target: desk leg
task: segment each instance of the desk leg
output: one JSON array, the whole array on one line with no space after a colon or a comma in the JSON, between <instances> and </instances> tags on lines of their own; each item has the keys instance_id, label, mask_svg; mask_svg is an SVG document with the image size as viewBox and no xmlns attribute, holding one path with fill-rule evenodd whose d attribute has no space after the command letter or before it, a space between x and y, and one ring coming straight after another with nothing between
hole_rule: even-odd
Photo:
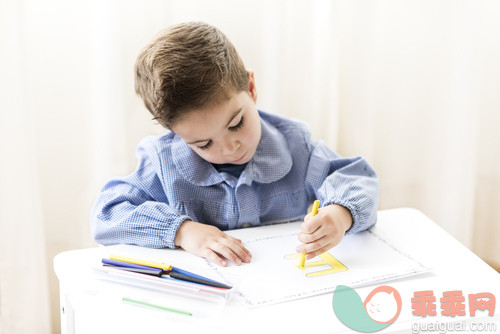
<instances>
[{"instance_id":1,"label":"desk leg","mask_svg":"<svg viewBox=\"0 0 500 334\"><path fill-rule=\"evenodd\" d=\"M61 328L61 334L74 334L75 332L74 310L72 306L68 296L63 288L64 287L60 287L60 306Z\"/></svg>"}]
</instances>

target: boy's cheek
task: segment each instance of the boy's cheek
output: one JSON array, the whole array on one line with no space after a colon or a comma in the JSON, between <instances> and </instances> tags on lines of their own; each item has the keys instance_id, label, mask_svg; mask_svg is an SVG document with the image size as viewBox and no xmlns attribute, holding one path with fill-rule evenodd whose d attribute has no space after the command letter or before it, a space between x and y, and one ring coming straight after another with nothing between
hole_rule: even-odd
<instances>
[{"instance_id":1,"label":"boy's cheek","mask_svg":"<svg viewBox=\"0 0 500 334\"><path fill-rule=\"evenodd\" d=\"M211 163L218 163L216 158L215 160L213 154L208 153L200 150L195 150L195 151L202 159Z\"/></svg>"}]
</instances>

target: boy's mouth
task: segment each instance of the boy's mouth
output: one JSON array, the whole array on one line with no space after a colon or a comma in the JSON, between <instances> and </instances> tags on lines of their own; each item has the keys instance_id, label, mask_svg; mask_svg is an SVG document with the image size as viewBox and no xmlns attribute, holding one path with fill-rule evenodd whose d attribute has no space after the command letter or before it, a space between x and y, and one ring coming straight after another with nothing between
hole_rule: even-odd
<instances>
[{"instance_id":1,"label":"boy's mouth","mask_svg":"<svg viewBox=\"0 0 500 334\"><path fill-rule=\"evenodd\" d=\"M233 161L230 162L233 164L237 164L242 162L246 155L246 152L237 159Z\"/></svg>"}]
</instances>

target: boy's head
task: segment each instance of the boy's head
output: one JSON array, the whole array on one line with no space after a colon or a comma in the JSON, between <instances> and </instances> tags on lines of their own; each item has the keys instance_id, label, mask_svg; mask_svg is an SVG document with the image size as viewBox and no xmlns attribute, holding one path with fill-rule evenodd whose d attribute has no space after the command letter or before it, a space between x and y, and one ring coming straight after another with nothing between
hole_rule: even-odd
<instances>
[{"instance_id":1,"label":"boy's head","mask_svg":"<svg viewBox=\"0 0 500 334\"><path fill-rule=\"evenodd\" d=\"M189 112L208 105L219 103L230 98L233 94L243 91L248 91L249 75L243 63L232 44L222 32L216 28L207 24L199 22L191 22L175 25L165 30L151 43L145 47L138 57L135 67L135 86L137 94L142 98L147 108L158 122L165 127L171 129L173 125Z\"/></svg>"},{"instance_id":2,"label":"boy's head","mask_svg":"<svg viewBox=\"0 0 500 334\"><path fill-rule=\"evenodd\" d=\"M260 117L256 106L257 94L253 72L247 72L233 45L218 29L204 23L192 22L177 25L168 29L142 51L136 62L136 92L142 97L146 106L160 124L172 130L202 158L209 162L217 164L246 164L256 152L261 136L261 128Z\"/></svg>"}]
</instances>

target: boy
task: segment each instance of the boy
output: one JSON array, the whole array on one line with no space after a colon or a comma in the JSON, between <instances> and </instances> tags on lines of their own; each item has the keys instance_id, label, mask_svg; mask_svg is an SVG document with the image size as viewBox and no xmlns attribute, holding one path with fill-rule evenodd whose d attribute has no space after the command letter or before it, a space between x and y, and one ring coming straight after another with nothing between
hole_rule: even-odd
<instances>
[{"instance_id":1,"label":"boy","mask_svg":"<svg viewBox=\"0 0 500 334\"><path fill-rule=\"evenodd\" d=\"M258 110L256 85L253 72L247 71L232 44L219 29L203 23L191 22L173 26L164 32L141 52L136 63L136 91L156 120L169 130L164 136L143 138L137 149L138 167L130 176L112 179L105 185L92 210L91 222L93 237L101 244L125 243L158 248L180 248L206 258L222 266L228 265L228 260L237 265L251 261L251 255L240 240L224 234L223 230L305 219L298 237L297 253L306 253L306 260L319 255L339 243L347 231L354 233L371 227L376 221L378 198L378 181L374 171L363 158L343 158L330 150L321 142L312 142L308 128L304 124ZM308 207L315 199L321 200L321 208L315 217L305 216Z\"/></svg>"}]
</instances>

